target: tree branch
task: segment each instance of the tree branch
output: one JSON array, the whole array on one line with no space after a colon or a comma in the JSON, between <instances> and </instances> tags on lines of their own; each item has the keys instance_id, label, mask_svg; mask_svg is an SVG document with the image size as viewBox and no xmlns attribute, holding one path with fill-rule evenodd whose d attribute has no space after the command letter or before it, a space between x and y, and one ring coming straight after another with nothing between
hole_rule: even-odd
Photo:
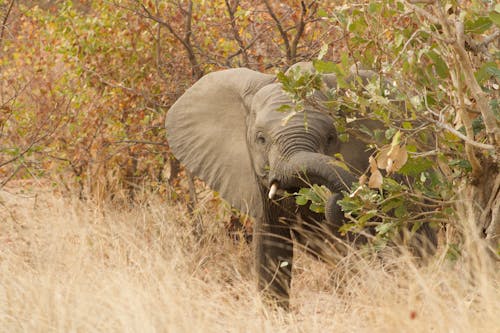
<instances>
[{"instance_id":1,"label":"tree branch","mask_svg":"<svg viewBox=\"0 0 500 333\"><path fill-rule=\"evenodd\" d=\"M226 6L229 14L231 27L234 37L238 44L239 49L236 55L241 54L243 58L243 64L245 67L249 67L249 60L247 51L247 47L245 46L240 34L236 25L236 20L234 15L236 11L239 4L239 0L236 0L232 6L229 0L225 0ZM227 58L229 61L232 57L231 56Z\"/></svg>"},{"instance_id":2,"label":"tree branch","mask_svg":"<svg viewBox=\"0 0 500 333\"><path fill-rule=\"evenodd\" d=\"M418 3L420 2L416 1L407 0L406 2L408 7L412 9L415 12L423 16L430 22L433 24L440 24L440 20L429 12L424 9L414 5L414 3Z\"/></svg>"},{"instance_id":3,"label":"tree branch","mask_svg":"<svg viewBox=\"0 0 500 333\"><path fill-rule=\"evenodd\" d=\"M193 4L192 0L188 1L188 8L186 11L183 7L179 7L185 14L185 32L182 38L174 29L170 23L153 14L144 4L141 0L134 0L142 9L143 13L135 12L139 15L148 19L150 19L166 27L169 32L173 35L175 39L179 41L183 46L188 56L188 58L192 68L192 74L195 79L199 79L203 76L203 72L201 69L195 54L194 49L191 43L192 29L192 14Z\"/></svg>"},{"instance_id":4,"label":"tree branch","mask_svg":"<svg viewBox=\"0 0 500 333\"><path fill-rule=\"evenodd\" d=\"M298 44L303 34L306 25L305 18L307 11L306 5L305 5L304 1L301 1L301 10L300 19L296 26L296 33L292 42L290 52L291 58L290 60L294 61L297 55L297 50Z\"/></svg>"},{"instance_id":5,"label":"tree branch","mask_svg":"<svg viewBox=\"0 0 500 333\"><path fill-rule=\"evenodd\" d=\"M15 0L11 0L8 6L7 10L3 19L1 28L0 33L0 47L3 40L6 26L7 24L8 19L12 10L13 6Z\"/></svg>"},{"instance_id":6,"label":"tree branch","mask_svg":"<svg viewBox=\"0 0 500 333\"><path fill-rule=\"evenodd\" d=\"M278 30L282 38L285 45L286 55L288 60L291 61L292 57L289 39L287 34L284 29L282 24L278 17L276 15L272 7L269 2L269 0L264 0L264 4L265 4L269 14L275 22Z\"/></svg>"},{"instance_id":7,"label":"tree branch","mask_svg":"<svg viewBox=\"0 0 500 333\"><path fill-rule=\"evenodd\" d=\"M478 148L486 150L495 150L495 146L493 145L481 143L473 140L469 138L468 137L452 127L449 124L441 122L441 121L432 118L428 119L433 123L435 124L439 127L447 130L461 139L467 143ZM428 108L427 111L435 116L440 117L437 113L433 111Z\"/></svg>"}]
</instances>

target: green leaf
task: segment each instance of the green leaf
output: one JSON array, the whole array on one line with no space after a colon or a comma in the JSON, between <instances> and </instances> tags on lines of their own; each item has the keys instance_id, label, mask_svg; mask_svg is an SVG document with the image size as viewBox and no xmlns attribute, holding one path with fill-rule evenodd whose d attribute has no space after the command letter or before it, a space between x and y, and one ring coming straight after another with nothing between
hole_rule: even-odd
<instances>
[{"instance_id":1,"label":"green leaf","mask_svg":"<svg viewBox=\"0 0 500 333\"><path fill-rule=\"evenodd\" d=\"M405 129L409 130L413 129L413 127L412 123L408 122L409 121L405 121L402 123L402 127Z\"/></svg>"},{"instance_id":2,"label":"green leaf","mask_svg":"<svg viewBox=\"0 0 500 333\"><path fill-rule=\"evenodd\" d=\"M401 191L406 188L393 179L385 177L383 181L382 188L387 191L391 193L401 192Z\"/></svg>"},{"instance_id":3,"label":"green leaf","mask_svg":"<svg viewBox=\"0 0 500 333\"><path fill-rule=\"evenodd\" d=\"M405 202L399 198L395 198L397 199L390 200L385 203L381 208L381 211L385 213L389 212L391 210L400 206Z\"/></svg>"},{"instance_id":4,"label":"green leaf","mask_svg":"<svg viewBox=\"0 0 500 333\"><path fill-rule=\"evenodd\" d=\"M414 223L411 229L411 232L414 233L418 231L423 224L423 222L422 221L418 221Z\"/></svg>"},{"instance_id":5,"label":"green leaf","mask_svg":"<svg viewBox=\"0 0 500 333\"><path fill-rule=\"evenodd\" d=\"M499 80L500 80L500 69L497 69L499 68L495 66L491 66L486 69L488 73L492 74L493 75Z\"/></svg>"},{"instance_id":6,"label":"green leaf","mask_svg":"<svg viewBox=\"0 0 500 333\"><path fill-rule=\"evenodd\" d=\"M500 27L500 12L496 11L492 11L491 13L490 11L489 17L494 24Z\"/></svg>"},{"instance_id":7,"label":"green leaf","mask_svg":"<svg viewBox=\"0 0 500 333\"><path fill-rule=\"evenodd\" d=\"M399 206L395 209L394 214L397 218L401 218L407 215L408 213L407 209L405 205L400 205L402 206Z\"/></svg>"},{"instance_id":8,"label":"green leaf","mask_svg":"<svg viewBox=\"0 0 500 333\"><path fill-rule=\"evenodd\" d=\"M465 23L465 32L468 33L472 33L479 34L483 33L489 29L492 26L493 22L491 18L486 16L480 16L482 17L478 17L475 21L469 20L468 19Z\"/></svg>"},{"instance_id":9,"label":"green leaf","mask_svg":"<svg viewBox=\"0 0 500 333\"><path fill-rule=\"evenodd\" d=\"M397 129L393 128L389 128L389 129L385 131L385 137L388 141L389 140L399 131Z\"/></svg>"},{"instance_id":10,"label":"green leaf","mask_svg":"<svg viewBox=\"0 0 500 333\"><path fill-rule=\"evenodd\" d=\"M380 2L371 2L369 5L368 10L370 14L380 13L382 7L382 3Z\"/></svg>"},{"instance_id":11,"label":"green leaf","mask_svg":"<svg viewBox=\"0 0 500 333\"><path fill-rule=\"evenodd\" d=\"M433 167L433 162L427 158L423 157L411 157L410 155L406 163L398 172L404 175L415 177L419 175L421 173Z\"/></svg>"},{"instance_id":12,"label":"green leaf","mask_svg":"<svg viewBox=\"0 0 500 333\"><path fill-rule=\"evenodd\" d=\"M404 35L399 33L397 34L396 34L395 38L394 45L397 49L398 48L403 44L404 39Z\"/></svg>"},{"instance_id":13,"label":"green leaf","mask_svg":"<svg viewBox=\"0 0 500 333\"><path fill-rule=\"evenodd\" d=\"M427 53L428 57L433 61L436 72L441 78L447 78L449 74L449 70L447 65L446 63L439 54L432 50Z\"/></svg>"},{"instance_id":14,"label":"green leaf","mask_svg":"<svg viewBox=\"0 0 500 333\"><path fill-rule=\"evenodd\" d=\"M320 17L328 17L328 14L325 9L321 8L319 8L317 14Z\"/></svg>"},{"instance_id":15,"label":"green leaf","mask_svg":"<svg viewBox=\"0 0 500 333\"><path fill-rule=\"evenodd\" d=\"M310 206L309 209L314 212L319 213L324 213L325 211L324 206L321 204L313 202Z\"/></svg>"},{"instance_id":16,"label":"green leaf","mask_svg":"<svg viewBox=\"0 0 500 333\"><path fill-rule=\"evenodd\" d=\"M480 84L487 80L492 76L495 75L499 75L500 78L500 70L498 70L495 62L486 62L476 71L475 75L476 79L478 82Z\"/></svg>"},{"instance_id":17,"label":"green leaf","mask_svg":"<svg viewBox=\"0 0 500 333\"><path fill-rule=\"evenodd\" d=\"M318 60L322 60L326 53L327 53L328 49L328 45L327 43L323 43L323 44L317 57Z\"/></svg>"},{"instance_id":18,"label":"green leaf","mask_svg":"<svg viewBox=\"0 0 500 333\"><path fill-rule=\"evenodd\" d=\"M377 210L371 210L367 212L360 217L358 219L358 224L362 226L364 226L364 225L368 220L377 215Z\"/></svg>"},{"instance_id":19,"label":"green leaf","mask_svg":"<svg viewBox=\"0 0 500 333\"><path fill-rule=\"evenodd\" d=\"M384 235L390 231L394 228L394 224L392 223L383 223L379 225L375 228L376 230L378 235Z\"/></svg>"},{"instance_id":20,"label":"green leaf","mask_svg":"<svg viewBox=\"0 0 500 333\"><path fill-rule=\"evenodd\" d=\"M320 73L333 73L338 71L338 66L334 63L329 61L317 60L313 60L313 65L316 70Z\"/></svg>"},{"instance_id":21,"label":"green leaf","mask_svg":"<svg viewBox=\"0 0 500 333\"><path fill-rule=\"evenodd\" d=\"M362 17L361 17L356 20L355 20L348 25L348 28L350 32L356 33L361 35L365 31L368 26L364 18Z\"/></svg>"},{"instance_id":22,"label":"green leaf","mask_svg":"<svg viewBox=\"0 0 500 333\"><path fill-rule=\"evenodd\" d=\"M344 212L354 212L358 210L362 207L362 203L356 198L345 197L337 202L341 207Z\"/></svg>"},{"instance_id":23,"label":"green leaf","mask_svg":"<svg viewBox=\"0 0 500 333\"><path fill-rule=\"evenodd\" d=\"M489 104L498 122L499 120L500 122L500 99L492 99Z\"/></svg>"},{"instance_id":24,"label":"green leaf","mask_svg":"<svg viewBox=\"0 0 500 333\"><path fill-rule=\"evenodd\" d=\"M307 204L308 200L305 196L301 195L297 195L295 199L297 205L301 205L302 206Z\"/></svg>"},{"instance_id":25,"label":"green leaf","mask_svg":"<svg viewBox=\"0 0 500 333\"><path fill-rule=\"evenodd\" d=\"M329 162L333 165L341 168L347 171L350 171L349 167L342 161L340 160L332 160L334 161Z\"/></svg>"},{"instance_id":26,"label":"green leaf","mask_svg":"<svg viewBox=\"0 0 500 333\"><path fill-rule=\"evenodd\" d=\"M343 134L339 134L339 140L344 143L349 141L349 134L345 133L341 133Z\"/></svg>"},{"instance_id":27,"label":"green leaf","mask_svg":"<svg viewBox=\"0 0 500 333\"><path fill-rule=\"evenodd\" d=\"M339 227L339 232L343 235L344 235L348 232L354 230L356 228L356 224L354 223L346 223Z\"/></svg>"},{"instance_id":28,"label":"green leaf","mask_svg":"<svg viewBox=\"0 0 500 333\"><path fill-rule=\"evenodd\" d=\"M449 165L453 167L455 166L460 168L464 170L469 172L473 170L469 161L464 159L454 159L456 160L451 160L449 163Z\"/></svg>"},{"instance_id":29,"label":"green leaf","mask_svg":"<svg viewBox=\"0 0 500 333\"><path fill-rule=\"evenodd\" d=\"M287 112L291 110L293 108L289 105L286 104L282 105L275 111L282 112Z\"/></svg>"},{"instance_id":30,"label":"green leaf","mask_svg":"<svg viewBox=\"0 0 500 333\"><path fill-rule=\"evenodd\" d=\"M485 125L481 116L477 116L472 122L472 126L474 135L476 135L480 132L485 129Z\"/></svg>"}]
</instances>

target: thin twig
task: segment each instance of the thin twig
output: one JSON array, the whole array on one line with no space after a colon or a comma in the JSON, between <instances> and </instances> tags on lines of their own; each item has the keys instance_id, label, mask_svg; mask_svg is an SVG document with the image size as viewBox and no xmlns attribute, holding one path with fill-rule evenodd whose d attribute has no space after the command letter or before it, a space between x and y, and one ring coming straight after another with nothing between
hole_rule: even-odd
<instances>
[{"instance_id":1,"label":"thin twig","mask_svg":"<svg viewBox=\"0 0 500 333\"><path fill-rule=\"evenodd\" d=\"M228 12L230 20L231 28L235 39L239 47L238 53L236 54L241 54L243 58L243 64L245 67L249 67L249 60L247 52L246 52L248 48L245 45L238 30L236 23L235 13L239 4L239 0L235 1L233 5L231 5L229 0L225 0L226 5ZM232 57L228 57L229 61Z\"/></svg>"},{"instance_id":2,"label":"thin twig","mask_svg":"<svg viewBox=\"0 0 500 333\"><path fill-rule=\"evenodd\" d=\"M124 143L139 144L152 145L156 145L168 147L168 146L166 143L162 142L146 141L136 140L117 140L119 141L114 141L111 143L115 144Z\"/></svg>"},{"instance_id":3,"label":"thin twig","mask_svg":"<svg viewBox=\"0 0 500 333\"><path fill-rule=\"evenodd\" d=\"M429 21L433 24L438 25L436 24L440 24L440 20L435 16L429 12L411 3L413 2L409 1L406 1L408 7L409 7L415 12L423 16Z\"/></svg>"},{"instance_id":4,"label":"thin twig","mask_svg":"<svg viewBox=\"0 0 500 333\"><path fill-rule=\"evenodd\" d=\"M478 148L484 149L487 150L495 150L495 146L494 146L490 144L486 144L482 143L472 140L457 130L452 127L448 124L442 122L431 118L430 121L431 121L439 127L447 130L461 139L467 143ZM433 111L429 109L427 110L434 115L439 117L439 115Z\"/></svg>"},{"instance_id":5,"label":"thin twig","mask_svg":"<svg viewBox=\"0 0 500 333\"><path fill-rule=\"evenodd\" d=\"M15 0L11 0L9 4L3 20L0 32L0 46L2 42L3 41L5 29L7 24L7 21L9 17L12 10L13 6Z\"/></svg>"},{"instance_id":6,"label":"thin twig","mask_svg":"<svg viewBox=\"0 0 500 333\"><path fill-rule=\"evenodd\" d=\"M269 14L276 24L276 26L282 38L285 45L286 54L288 60L292 60L291 57L291 53L290 44L288 36L283 27L282 23L278 17L277 16L269 2L269 0L264 0L264 4L265 4Z\"/></svg>"}]
</instances>

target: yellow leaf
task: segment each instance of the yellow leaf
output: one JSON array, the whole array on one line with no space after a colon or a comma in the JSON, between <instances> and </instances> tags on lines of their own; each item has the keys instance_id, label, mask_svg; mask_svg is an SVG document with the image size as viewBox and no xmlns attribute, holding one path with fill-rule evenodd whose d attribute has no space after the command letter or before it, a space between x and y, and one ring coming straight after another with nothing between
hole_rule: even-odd
<instances>
[{"instance_id":1,"label":"yellow leaf","mask_svg":"<svg viewBox=\"0 0 500 333\"><path fill-rule=\"evenodd\" d=\"M347 171L350 171L347 165L343 162L339 160L334 160L330 162L332 165L337 166Z\"/></svg>"},{"instance_id":2,"label":"yellow leaf","mask_svg":"<svg viewBox=\"0 0 500 333\"><path fill-rule=\"evenodd\" d=\"M401 132L399 131L397 131L393 137L392 139L391 146L395 146L400 144L399 143L401 142Z\"/></svg>"}]
</instances>

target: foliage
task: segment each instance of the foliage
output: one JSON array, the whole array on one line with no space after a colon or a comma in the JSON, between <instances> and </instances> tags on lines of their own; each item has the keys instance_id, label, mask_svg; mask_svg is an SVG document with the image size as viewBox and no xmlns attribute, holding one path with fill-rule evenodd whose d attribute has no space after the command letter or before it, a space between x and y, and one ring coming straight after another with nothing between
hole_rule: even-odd
<instances>
[{"instance_id":1,"label":"foliage","mask_svg":"<svg viewBox=\"0 0 500 333\"><path fill-rule=\"evenodd\" d=\"M493 183L498 183L498 164L500 141L498 102L500 52L498 48L500 7L476 2L440 4L436 2L368 1L363 4L331 8L324 6L320 11L322 18L345 33L344 48L337 62L318 59L313 62L317 73L331 72L337 74L338 88L332 90L328 109L335 117L341 138L345 140L351 135L345 128L347 119L365 118L381 121L386 127L386 131L363 131L375 145L376 151L370 162L370 170L365 173L340 202L349 222L342 227L342 232L353 231L358 232L374 226L379 238L389 238L403 226L410 224L415 231L424 223L448 222L453 210L459 188L472 187L487 199L474 198L479 206L492 212L493 217L488 221L478 219L478 225L490 230L490 236L495 238L495 225L499 224L497 214L500 199ZM289 94L307 99L317 87L314 83L307 86L308 93L304 93L304 82L314 82L309 74L302 76L281 74L279 78ZM350 78L367 67L377 73L366 82ZM313 202L313 194L300 191L298 203L304 204L306 198Z\"/></svg>"},{"instance_id":2,"label":"foliage","mask_svg":"<svg viewBox=\"0 0 500 333\"><path fill-rule=\"evenodd\" d=\"M165 112L181 93L205 72L227 67L245 66L263 71L309 58L321 45L318 38L320 33L327 35L315 15L317 5L313 1L304 8L299 1L285 6L272 3L255 4L250 1L145 1L125 0L105 1L68 0L64 1L43 1L35 5L30 1L7 1L0 4L6 13L2 27L0 66L0 169L0 188L13 178L47 177L67 189L77 188L82 197L113 198L125 190L126 197L133 198L133 191L144 186L165 192L165 180L178 189L167 188L173 197L188 196L185 189L179 188L178 167L169 152L163 127Z\"/></svg>"},{"instance_id":3,"label":"foliage","mask_svg":"<svg viewBox=\"0 0 500 333\"><path fill-rule=\"evenodd\" d=\"M473 188L471 194L482 211L478 224L493 235L499 223L487 222L499 217L498 185L499 109L498 91L500 82L498 39L500 8L491 2L451 2L383 0L341 5L330 2L218 0L209 2L200 0L94 0L56 1L46 0L35 5L32 1L1 1L2 16L0 40L0 188L15 178L48 178L68 190L76 188L82 197L101 199L118 197L121 192L130 200L138 187L169 193L169 198L191 197L179 175L179 167L169 153L163 126L165 112L181 93L203 74L218 69L241 66L268 72L283 70L295 62L314 59L314 66L319 73L336 73L339 84L338 89L327 91L329 102L319 106L335 114L340 138L346 140L350 134L345 123L354 118L376 119L386 124L386 131L360 130L378 144L371 170L341 202L350 219L345 229L357 230L376 220L380 235L391 234L392 228L408 222L441 221L451 208L458 188ZM293 112L304 112L302 100L312 98L314 90L321 89L318 75L295 73L288 77L279 73L279 78L298 105ZM369 68L379 74L364 82L348 79L353 68L355 72ZM320 211L316 196L304 190L300 193ZM407 154L406 163L393 169L395 158ZM433 214L409 213L421 208ZM383 151L392 162L381 163Z\"/></svg>"}]
</instances>

